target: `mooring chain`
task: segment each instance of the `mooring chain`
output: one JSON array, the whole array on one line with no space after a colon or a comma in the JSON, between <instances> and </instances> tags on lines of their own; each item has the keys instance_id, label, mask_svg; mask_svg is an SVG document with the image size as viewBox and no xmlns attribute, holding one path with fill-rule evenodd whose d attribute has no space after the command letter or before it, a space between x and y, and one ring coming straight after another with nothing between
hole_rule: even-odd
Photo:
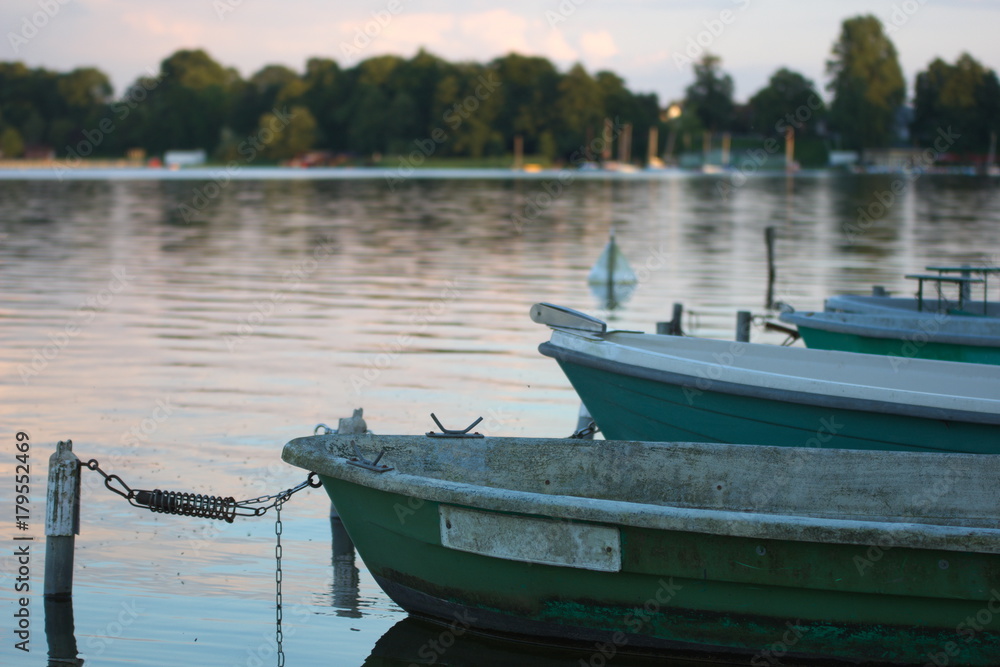
<instances>
[{"instance_id":1,"label":"mooring chain","mask_svg":"<svg viewBox=\"0 0 1000 667\"><path fill-rule=\"evenodd\" d=\"M288 498L283 498L276 501L274 506L276 519L275 524L276 544L275 548L276 568L276 627L277 663L278 667L283 667L285 663L285 657L283 651L283 640L282 621L283 617L282 600L282 569L281 565L282 553L281 536L283 527L280 514L282 505Z\"/></svg>"},{"instance_id":2,"label":"mooring chain","mask_svg":"<svg viewBox=\"0 0 1000 667\"><path fill-rule=\"evenodd\" d=\"M261 516L271 509L286 501L294 494L307 487L318 488L321 484L317 474L311 472L305 481L296 486L277 493L246 500L237 501L232 497L226 497L157 490L152 491L131 489L118 475L105 473L95 458L80 465L103 475L106 488L123 497L133 506L148 509L155 512L222 520L232 524L236 516Z\"/></svg>"},{"instance_id":3,"label":"mooring chain","mask_svg":"<svg viewBox=\"0 0 1000 667\"><path fill-rule=\"evenodd\" d=\"M595 421L591 421L588 425L580 429L568 437L571 439L586 439L600 431L600 430Z\"/></svg>"}]
</instances>

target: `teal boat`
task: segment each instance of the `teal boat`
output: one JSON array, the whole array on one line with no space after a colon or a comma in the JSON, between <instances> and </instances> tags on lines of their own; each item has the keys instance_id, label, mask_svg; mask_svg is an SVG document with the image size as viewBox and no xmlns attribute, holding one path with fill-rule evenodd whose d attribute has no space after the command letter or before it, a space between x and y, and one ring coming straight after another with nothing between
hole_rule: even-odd
<instances>
[{"instance_id":1,"label":"teal boat","mask_svg":"<svg viewBox=\"0 0 1000 667\"><path fill-rule=\"evenodd\" d=\"M572 310L539 303L530 310L534 320L552 327L551 339L539 347L541 353L556 359L599 427L609 439L713 442L806 447L1000 454L1000 367L914 359L895 364L877 362L875 357L853 353L606 330L605 323Z\"/></svg>"},{"instance_id":2,"label":"teal boat","mask_svg":"<svg viewBox=\"0 0 1000 667\"><path fill-rule=\"evenodd\" d=\"M926 316L834 312L792 312L783 312L778 318L783 322L795 325L805 344L810 348L884 355L904 359L914 358L1000 365L1000 319L942 313ZM888 363L898 365L902 361L896 360Z\"/></svg>"},{"instance_id":3,"label":"teal boat","mask_svg":"<svg viewBox=\"0 0 1000 667\"><path fill-rule=\"evenodd\" d=\"M984 302L972 301L965 303L960 309L956 302L940 299L936 300L882 295L864 295L843 294L827 297L824 302L824 310L828 312L837 312L932 318L941 314L994 319L1000 319L1000 302L992 301Z\"/></svg>"},{"instance_id":4,"label":"teal boat","mask_svg":"<svg viewBox=\"0 0 1000 667\"><path fill-rule=\"evenodd\" d=\"M819 661L853 664L996 666L1000 652L1000 529L996 499L1000 457L735 445L539 439L363 435L312 436L289 441L281 455L286 462L318 473L370 573L387 594L409 613L433 620L454 634L468 630L585 647L610 665L615 655L630 652L739 661L757 666Z\"/></svg>"}]
</instances>

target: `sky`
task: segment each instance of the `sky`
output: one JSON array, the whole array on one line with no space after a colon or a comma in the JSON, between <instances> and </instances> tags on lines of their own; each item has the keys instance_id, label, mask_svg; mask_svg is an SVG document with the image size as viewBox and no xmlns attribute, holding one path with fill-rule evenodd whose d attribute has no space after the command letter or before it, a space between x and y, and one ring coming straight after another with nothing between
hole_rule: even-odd
<instances>
[{"instance_id":1,"label":"sky","mask_svg":"<svg viewBox=\"0 0 1000 667\"><path fill-rule=\"evenodd\" d=\"M220 63L248 77L267 64L283 64L300 73L310 57L333 58L344 67L384 53L411 57L420 47L447 60L485 62L510 52L547 57L564 71L578 61L591 73L606 69L622 75L631 91L657 93L663 105L682 98L693 78L692 65L704 49L721 57L723 70L734 78L736 101L747 101L782 66L800 72L822 88L827 82L825 65L844 19L871 12L882 20L897 50L911 97L915 75L938 56L951 63L965 51L991 69L1000 69L1000 0L508 0L503 3L474 0L26 0L2 0L0 7L0 61L24 61L27 65L62 71L93 65L108 74L118 94L139 76L156 72L162 60L180 48L203 48Z\"/></svg>"}]
</instances>

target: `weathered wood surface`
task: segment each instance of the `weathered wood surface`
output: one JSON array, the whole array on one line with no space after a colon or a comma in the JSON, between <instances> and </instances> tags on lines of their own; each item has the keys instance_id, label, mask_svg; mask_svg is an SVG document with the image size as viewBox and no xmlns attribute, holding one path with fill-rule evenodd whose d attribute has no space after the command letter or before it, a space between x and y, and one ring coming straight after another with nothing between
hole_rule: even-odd
<instances>
[{"instance_id":1,"label":"weathered wood surface","mask_svg":"<svg viewBox=\"0 0 1000 667\"><path fill-rule=\"evenodd\" d=\"M75 537L79 533L80 489L80 461L72 451L72 440L59 442L49 460L49 468L46 509L45 533L47 537L45 567L44 595L48 598L66 598L72 595Z\"/></svg>"}]
</instances>

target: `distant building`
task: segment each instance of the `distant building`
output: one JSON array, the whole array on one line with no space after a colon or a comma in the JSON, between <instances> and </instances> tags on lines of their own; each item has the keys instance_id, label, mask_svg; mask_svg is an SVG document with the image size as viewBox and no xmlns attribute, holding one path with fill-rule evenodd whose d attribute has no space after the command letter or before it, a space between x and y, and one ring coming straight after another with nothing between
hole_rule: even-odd
<instances>
[{"instance_id":1,"label":"distant building","mask_svg":"<svg viewBox=\"0 0 1000 667\"><path fill-rule=\"evenodd\" d=\"M829 166L834 167L844 167L851 166L857 163L859 159L859 155L858 151L837 150L831 150L829 154Z\"/></svg>"},{"instance_id":2,"label":"distant building","mask_svg":"<svg viewBox=\"0 0 1000 667\"><path fill-rule=\"evenodd\" d=\"M44 145L30 144L25 146L23 157L28 160L51 160L55 159L55 150L50 146Z\"/></svg>"},{"instance_id":3,"label":"distant building","mask_svg":"<svg viewBox=\"0 0 1000 667\"><path fill-rule=\"evenodd\" d=\"M928 167L923 149L917 148L889 148L885 149L866 149L864 153L865 165L862 165L868 172L900 173L918 167Z\"/></svg>"},{"instance_id":4,"label":"distant building","mask_svg":"<svg viewBox=\"0 0 1000 667\"><path fill-rule=\"evenodd\" d=\"M176 150L166 151L164 155L164 162L167 167L183 167L203 165L206 161L206 151L202 149L196 150Z\"/></svg>"}]
</instances>

